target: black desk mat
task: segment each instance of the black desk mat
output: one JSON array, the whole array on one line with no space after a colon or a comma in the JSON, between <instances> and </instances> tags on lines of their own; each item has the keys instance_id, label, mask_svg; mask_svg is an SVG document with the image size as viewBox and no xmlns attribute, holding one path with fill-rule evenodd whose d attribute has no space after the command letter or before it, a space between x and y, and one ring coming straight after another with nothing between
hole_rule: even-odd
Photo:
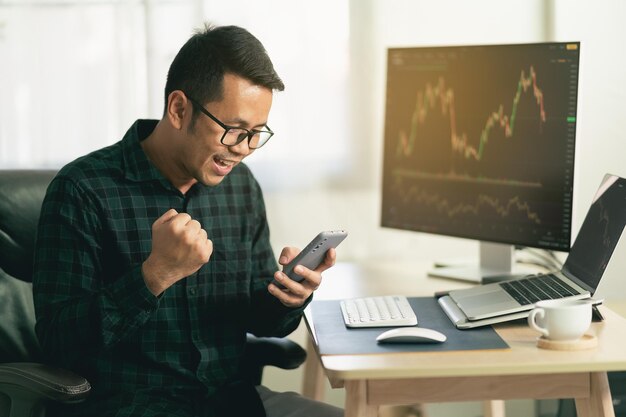
<instances>
[{"instance_id":1,"label":"black desk mat","mask_svg":"<svg viewBox=\"0 0 626 417\"><path fill-rule=\"evenodd\" d=\"M392 328L347 328L344 323L339 304L339 300L326 300L312 301L311 306L312 316L320 354L366 354L396 352L442 351L476 350L481 349L505 349L509 347L490 326L464 330L458 330L446 316L434 297L419 297L408 299L418 319L418 327L430 328L439 331L447 336L447 340L442 343L379 344L376 341L376 337L381 333Z\"/></svg>"}]
</instances>

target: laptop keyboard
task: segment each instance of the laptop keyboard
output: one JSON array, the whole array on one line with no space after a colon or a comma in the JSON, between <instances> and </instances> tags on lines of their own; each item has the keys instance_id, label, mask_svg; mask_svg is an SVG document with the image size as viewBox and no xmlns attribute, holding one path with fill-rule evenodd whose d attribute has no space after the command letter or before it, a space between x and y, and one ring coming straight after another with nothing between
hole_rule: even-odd
<instances>
[{"instance_id":1,"label":"laptop keyboard","mask_svg":"<svg viewBox=\"0 0 626 417\"><path fill-rule=\"evenodd\" d=\"M532 304L542 300L551 299L557 299L579 294L576 290L557 278L552 274L545 274L547 275L535 276L514 281L504 282L499 284L502 288L518 302L522 305Z\"/></svg>"}]
</instances>

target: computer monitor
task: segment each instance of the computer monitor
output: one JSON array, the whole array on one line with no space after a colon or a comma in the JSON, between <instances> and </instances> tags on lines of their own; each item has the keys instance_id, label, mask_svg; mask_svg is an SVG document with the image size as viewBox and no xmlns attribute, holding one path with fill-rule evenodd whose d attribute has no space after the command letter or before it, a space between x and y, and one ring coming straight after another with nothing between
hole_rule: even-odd
<instances>
[{"instance_id":1,"label":"computer monitor","mask_svg":"<svg viewBox=\"0 0 626 417\"><path fill-rule=\"evenodd\" d=\"M384 227L480 240L480 261L475 266L433 270L432 275L476 281L512 272L514 247L519 246L568 251L570 246L580 43L576 42L553 43L395 48L388 48L381 223Z\"/></svg>"}]
</instances>

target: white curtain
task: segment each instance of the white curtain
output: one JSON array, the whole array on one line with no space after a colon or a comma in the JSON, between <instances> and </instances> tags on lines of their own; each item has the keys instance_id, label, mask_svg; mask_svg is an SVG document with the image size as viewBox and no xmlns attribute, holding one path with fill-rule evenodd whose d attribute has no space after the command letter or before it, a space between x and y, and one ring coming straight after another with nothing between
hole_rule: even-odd
<instances>
[{"instance_id":1,"label":"white curtain","mask_svg":"<svg viewBox=\"0 0 626 417\"><path fill-rule=\"evenodd\" d=\"M314 2L296 2L288 0L227 1L199 0L146 0L92 1L0 0L0 168L17 168L59 167L81 155L118 141L136 118L160 118L163 107L163 90L169 64L180 47L203 22L240 25L251 31L264 44L286 85L286 91L276 94L269 122L276 134L268 145L248 160L267 188L312 185L339 173L348 150L347 94L349 17L347 0L322 0Z\"/></svg>"}]
</instances>

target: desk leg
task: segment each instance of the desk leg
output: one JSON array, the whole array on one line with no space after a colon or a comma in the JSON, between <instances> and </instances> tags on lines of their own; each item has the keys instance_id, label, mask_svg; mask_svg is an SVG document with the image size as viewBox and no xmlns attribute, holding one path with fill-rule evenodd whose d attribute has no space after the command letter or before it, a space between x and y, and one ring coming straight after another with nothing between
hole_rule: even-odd
<instances>
[{"instance_id":1,"label":"desk leg","mask_svg":"<svg viewBox=\"0 0 626 417\"><path fill-rule=\"evenodd\" d=\"M319 401L323 401L325 384L324 385L325 377L319 358L317 356L315 348L311 337L307 337L307 356L304 369L302 393L304 397Z\"/></svg>"},{"instance_id":2,"label":"desk leg","mask_svg":"<svg viewBox=\"0 0 626 417\"><path fill-rule=\"evenodd\" d=\"M378 417L378 406L368 405L367 402L367 396L366 381L360 380L356 380L354 381L345 381L346 396L345 405L345 417Z\"/></svg>"},{"instance_id":3,"label":"desk leg","mask_svg":"<svg viewBox=\"0 0 626 417\"><path fill-rule=\"evenodd\" d=\"M483 401L483 413L484 417L505 417L505 404L504 400L489 400L487 401Z\"/></svg>"},{"instance_id":4,"label":"desk leg","mask_svg":"<svg viewBox=\"0 0 626 417\"><path fill-rule=\"evenodd\" d=\"M593 416L602 417L615 417L611 394L607 374L606 372L598 372L594 373L590 373L590 398L576 398L575 401L577 413L577 417L589 417Z\"/></svg>"}]
</instances>

